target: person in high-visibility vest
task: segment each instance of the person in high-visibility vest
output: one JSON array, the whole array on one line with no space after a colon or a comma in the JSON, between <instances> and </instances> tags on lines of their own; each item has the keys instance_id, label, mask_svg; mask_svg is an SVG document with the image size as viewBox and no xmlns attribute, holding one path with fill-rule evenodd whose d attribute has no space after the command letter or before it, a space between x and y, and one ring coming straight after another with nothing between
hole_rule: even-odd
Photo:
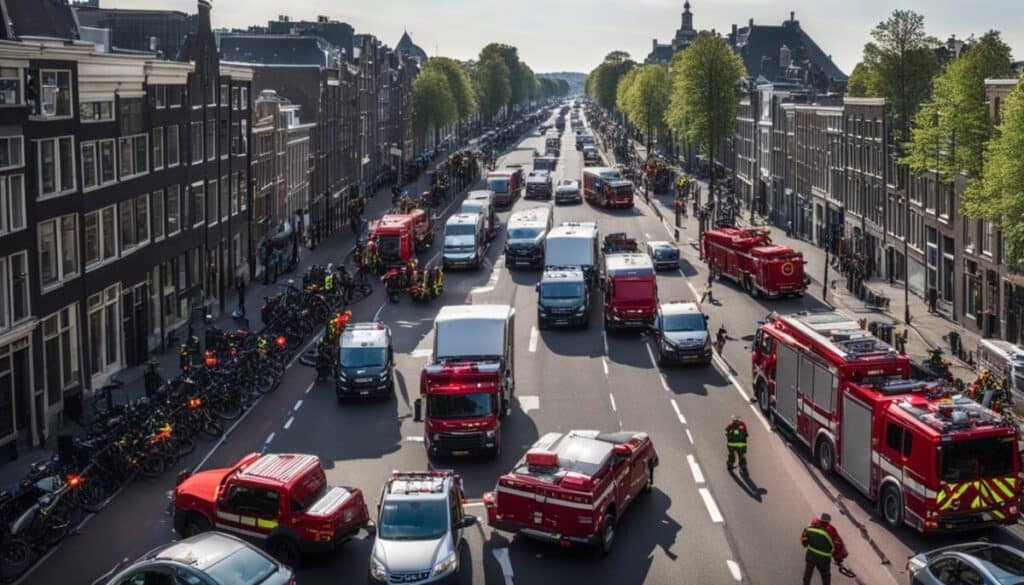
<instances>
[{"instance_id":1,"label":"person in high-visibility vest","mask_svg":"<svg viewBox=\"0 0 1024 585\"><path fill-rule=\"evenodd\" d=\"M367 257L368 263L371 269L375 271L378 269L379 259L376 241L374 240L370 240L367 245Z\"/></svg>"},{"instance_id":2,"label":"person in high-visibility vest","mask_svg":"<svg viewBox=\"0 0 1024 585\"><path fill-rule=\"evenodd\" d=\"M816 569L820 573L822 585L830 585L831 577L831 563L833 558L837 564L842 564L848 553L843 542L835 528L831 524L831 516L827 513L822 513L820 518L814 519L808 527L804 529L801 535L801 544L806 549L805 560L805 568L802 585L810 585L813 574Z\"/></svg>"},{"instance_id":3,"label":"person in high-visibility vest","mask_svg":"<svg viewBox=\"0 0 1024 585\"><path fill-rule=\"evenodd\" d=\"M434 296L439 297L443 290L443 271L441 267L434 267L433 270L435 271L433 280Z\"/></svg>"},{"instance_id":4,"label":"person in high-visibility vest","mask_svg":"<svg viewBox=\"0 0 1024 585\"><path fill-rule=\"evenodd\" d=\"M748 433L745 423L737 415L733 415L731 422L725 427L728 455L727 464L727 468L731 471L738 460L740 470L743 475L747 475L747 466L746 457Z\"/></svg>"}]
</instances>

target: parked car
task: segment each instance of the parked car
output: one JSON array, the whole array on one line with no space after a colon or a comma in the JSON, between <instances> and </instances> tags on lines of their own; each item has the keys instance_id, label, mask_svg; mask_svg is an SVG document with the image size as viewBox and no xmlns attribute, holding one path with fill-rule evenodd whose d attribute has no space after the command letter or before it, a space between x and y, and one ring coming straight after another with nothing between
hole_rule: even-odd
<instances>
[{"instance_id":1,"label":"parked car","mask_svg":"<svg viewBox=\"0 0 1024 585\"><path fill-rule=\"evenodd\" d=\"M1024 553L1010 546L986 542L969 542L944 547L912 557L906 562L910 585L1017 585L1024 582Z\"/></svg>"}]
</instances>

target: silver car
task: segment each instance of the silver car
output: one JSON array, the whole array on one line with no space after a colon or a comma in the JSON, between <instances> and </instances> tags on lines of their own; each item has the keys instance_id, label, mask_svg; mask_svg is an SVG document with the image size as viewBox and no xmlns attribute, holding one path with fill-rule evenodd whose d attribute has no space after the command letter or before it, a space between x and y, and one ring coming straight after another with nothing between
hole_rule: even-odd
<instances>
[{"instance_id":1,"label":"silver car","mask_svg":"<svg viewBox=\"0 0 1024 585\"><path fill-rule=\"evenodd\" d=\"M907 564L910 585L943 585L947 584L994 585L1016 585L1024 582L1024 553L1017 549L1009 546L985 542L970 542L945 547L911 557Z\"/></svg>"},{"instance_id":2,"label":"silver car","mask_svg":"<svg viewBox=\"0 0 1024 585\"><path fill-rule=\"evenodd\" d=\"M561 179L558 183L555 189L555 203L565 203L569 202L582 203L582 198L578 180L568 179Z\"/></svg>"},{"instance_id":3,"label":"silver car","mask_svg":"<svg viewBox=\"0 0 1024 585\"><path fill-rule=\"evenodd\" d=\"M399 583L409 584L458 583L461 566L460 554L463 546L463 530L477 523L477 517L463 513L461 479L450 471L394 472L386 483L379 501L375 540L369 563L370 582L378 585Z\"/></svg>"}]
</instances>

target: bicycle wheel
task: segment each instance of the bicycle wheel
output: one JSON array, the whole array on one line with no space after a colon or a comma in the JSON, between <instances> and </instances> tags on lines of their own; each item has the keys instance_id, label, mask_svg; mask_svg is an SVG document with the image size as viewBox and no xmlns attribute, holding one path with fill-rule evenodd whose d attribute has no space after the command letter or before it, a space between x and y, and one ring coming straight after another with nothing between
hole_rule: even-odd
<instances>
[{"instance_id":1,"label":"bicycle wheel","mask_svg":"<svg viewBox=\"0 0 1024 585\"><path fill-rule=\"evenodd\" d=\"M268 374L259 374L255 376L254 385L255 390L260 394L267 394L277 389L280 382L277 378Z\"/></svg>"},{"instance_id":2,"label":"bicycle wheel","mask_svg":"<svg viewBox=\"0 0 1024 585\"><path fill-rule=\"evenodd\" d=\"M6 536L0 546L0 578L4 582L11 582L18 578L29 568L32 557L31 547L24 540Z\"/></svg>"},{"instance_id":3,"label":"bicycle wheel","mask_svg":"<svg viewBox=\"0 0 1024 585\"><path fill-rule=\"evenodd\" d=\"M220 399L211 404L211 410L217 418L227 421L235 420L240 417L243 411L241 404L229 399Z\"/></svg>"},{"instance_id":4,"label":"bicycle wheel","mask_svg":"<svg viewBox=\"0 0 1024 585\"><path fill-rule=\"evenodd\" d=\"M210 418L199 432L199 437L206 439L212 439L220 437L224 432L223 426L217 421L211 418Z\"/></svg>"},{"instance_id":5,"label":"bicycle wheel","mask_svg":"<svg viewBox=\"0 0 1024 585\"><path fill-rule=\"evenodd\" d=\"M156 453L150 453L143 456L139 461L137 467L137 471L141 476L152 479L161 475L166 467L166 461L164 457Z\"/></svg>"},{"instance_id":6,"label":"bicycle wheel","mask_svg":"<svg viewBox=\"0 0 1024 585\"><path fill-rule=\"evenodd\" d=\"M107 497L106 491L98 481L88 480L75 489L73 498L75 505L86 511L94 513L101 510Z\"/></svg>"}]
</instances>

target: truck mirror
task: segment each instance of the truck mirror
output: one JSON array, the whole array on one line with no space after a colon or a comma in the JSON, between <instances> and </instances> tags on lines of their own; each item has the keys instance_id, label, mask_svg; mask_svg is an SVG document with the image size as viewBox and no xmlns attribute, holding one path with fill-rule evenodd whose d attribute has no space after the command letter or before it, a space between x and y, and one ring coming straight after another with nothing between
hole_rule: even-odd
<instances>
[{"instance_id":1,"label":"truck mirror","mask_svg":"<svg viewBox=\"0 0 1024 585\"><path fill-rule=\"evenodd\" d=\"M707 322L709 321L709 315L707 314L702 314L704 321Z\"/></svg>"},{"instance_id":2,"label":"truck mirror","mask_svg":"<svg viewBox=\"0 0 1024 585\"><path fill-rule=\"evenodd\" d=\"M376 535L376 526L371 520L365 527L365 531L366 529L367 534L372 536Z\"/></svg>"},{"instance_id":3,"label":"truck mirror","mask_svg":"<svg viewBox=\"0 0 1024 585\"><path fill-rule=\"evenodd\" d=\"M422 422L422 399L418 398L414 402L414 422Z\"/></svg>"},{"instance_id":4,"label":"truck mirror","mask_svg":"<svg viewBox=\"0 0 1024 585\"><path fill-rule=\"evenodd\" d=\"M468 528L472 526L476 525L478 520L476 516L467 514L461 519L460 526L462 528Z\"/></svg>"},{"instance_id":5,"label":"truck mirror","mask_svg":"<svg viewBox=\"0 0 1024 585\"><path fill-rule=\"evenodd\" d=\"M535 284L535 291L539 293L540 291L540 283L536 283L538 284Z\"/></svg>"}]
</instances>

